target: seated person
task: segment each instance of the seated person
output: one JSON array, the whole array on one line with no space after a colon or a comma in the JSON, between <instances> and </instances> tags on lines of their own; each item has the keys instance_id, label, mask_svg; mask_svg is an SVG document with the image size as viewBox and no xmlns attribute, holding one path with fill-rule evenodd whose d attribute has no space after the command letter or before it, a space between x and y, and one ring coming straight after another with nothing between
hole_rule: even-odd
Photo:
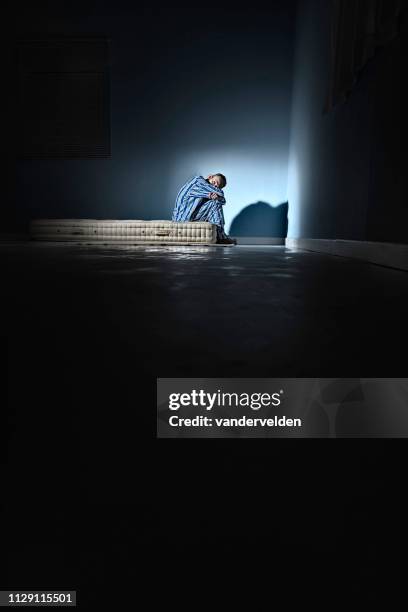
<instances>
[{"instance_id":1,"label":"seated person","mask_svg":"<svg viewBox=\"0 0 408 612\"><path fill-rule=\"evenodd\" d=\"M206 221L217 225L217 243L228 244L236 244L236 240L232 239L225 233L224 228L225 221L222 207L226 202L222 189L226 186L226 177L222 174L211 174L205 180L203 176L195 176L181 187L178 193L172 217L172 221Z\"/></svg>"}]
</instances>

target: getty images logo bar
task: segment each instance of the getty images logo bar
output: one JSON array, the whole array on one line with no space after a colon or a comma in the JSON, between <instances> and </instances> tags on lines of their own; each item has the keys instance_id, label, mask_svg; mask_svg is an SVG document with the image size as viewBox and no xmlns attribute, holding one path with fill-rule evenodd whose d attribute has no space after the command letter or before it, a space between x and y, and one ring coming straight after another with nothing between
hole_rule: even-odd
<instances>
[{"instance_id":1,"label":"getty images logo bar","mask_svg":"<svg viewBox=\"0 0 408 612\"><path fill-rule=\"evenodd\" d=\"M372 378L247 378L200 378L159 378L157 382L157 437L390 437L408 437L408 379Z\"/></svg>"}]
</instances>

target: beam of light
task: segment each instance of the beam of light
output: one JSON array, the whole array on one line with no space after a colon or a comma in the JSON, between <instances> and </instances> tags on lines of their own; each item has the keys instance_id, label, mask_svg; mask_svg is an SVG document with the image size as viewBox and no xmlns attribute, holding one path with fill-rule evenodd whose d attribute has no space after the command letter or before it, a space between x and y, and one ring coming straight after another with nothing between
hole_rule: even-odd
<instances>
[{"instance_id":1,"label":"beam of light","mask_svg":"<svg viewBox=\"0 0 408 612\"><path fill-rule=\"evenodd\" d=\"M225 175L228 183L224 191L227 203L224 207L224 213L227 233L232 221L246 206L260 201L276 206L287 201L287 176L288 166L287 153L274 152L258 150L252 149L199 151L178 158L172 173L170 188L174 195L174 200L180 186L195 174L206 176L210 174L219 172Z\"/></svg>"},{"instance_id":2,"label":"beam of light","mask_svg":"<svg viewBox=\"0 0 408 612\"><path fill-rule=\"evenodd\" d=\"M300 167L298 157L294 151L290 158L288 177L288 198L289 202L288 223L288 237L293 238L299 238L301 229L301 211L300 188Z\"/></svg>"}]
</instances>

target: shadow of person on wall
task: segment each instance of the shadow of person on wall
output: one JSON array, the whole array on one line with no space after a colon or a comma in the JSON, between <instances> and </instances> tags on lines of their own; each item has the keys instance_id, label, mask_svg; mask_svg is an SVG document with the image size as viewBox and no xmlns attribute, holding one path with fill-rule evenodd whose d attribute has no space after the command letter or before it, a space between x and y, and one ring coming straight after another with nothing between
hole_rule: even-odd
<instances>
[{"instance_id":1,"label":"shadow of person on wall","mask_svg":"<svg viewBox=\"0 0 408 612\"><path fill-rule=\"evenodd\" d=\"M288 202L279 205L274 207L265 202L259 201L244 207L233 220L230 227L229 234L235 237L263 237L286 238L288 226Z\"/></svg>"}]
</instances>

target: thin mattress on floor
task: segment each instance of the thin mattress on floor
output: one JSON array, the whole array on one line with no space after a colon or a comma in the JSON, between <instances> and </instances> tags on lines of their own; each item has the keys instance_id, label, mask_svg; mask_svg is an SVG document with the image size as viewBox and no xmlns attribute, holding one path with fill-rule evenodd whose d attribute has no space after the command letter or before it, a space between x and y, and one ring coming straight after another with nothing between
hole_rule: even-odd
<instances>
[{"instance_id":1,"label":"thin mattress on floor","mask_svg":"<svg viewBox=\"0 0 408 612\"><path fill-rule=\"evenodd\" d=\"M110 220L88 219L37 219L31 221L29 231L32 239L47 241L103 242L126 242L135 244L139 243L182 244L215 244L217 239L216 225L206 222L175 222L164 220L147 221L143 220Z\"/></svg>"}]
</instances>

